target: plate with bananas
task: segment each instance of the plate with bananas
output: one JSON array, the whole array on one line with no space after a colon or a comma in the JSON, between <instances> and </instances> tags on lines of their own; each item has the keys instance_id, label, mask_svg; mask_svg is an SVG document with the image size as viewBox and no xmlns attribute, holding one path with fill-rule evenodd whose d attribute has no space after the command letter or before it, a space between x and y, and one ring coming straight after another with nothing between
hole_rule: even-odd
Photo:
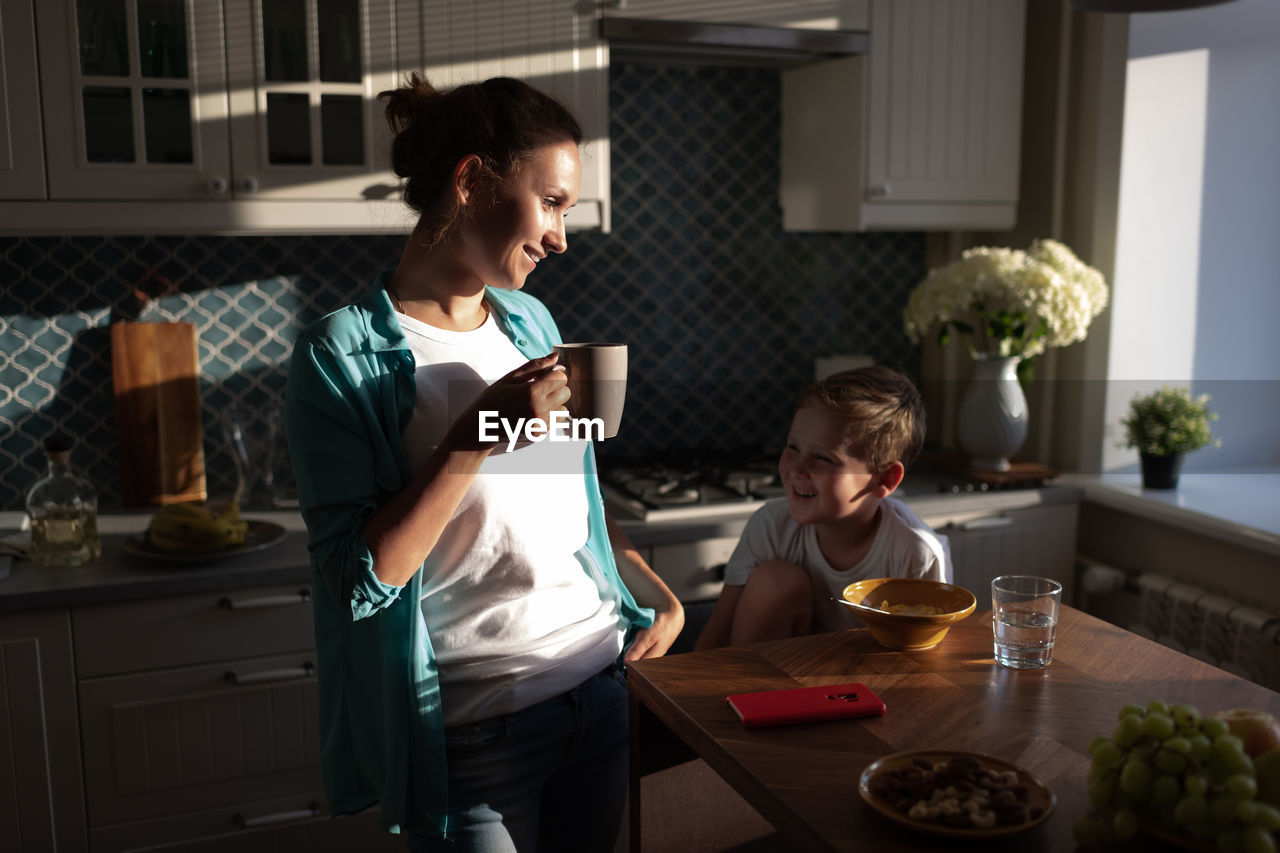
<instances>
[{"instance_id":1,"label":"plate with bananas","mask_svg":"<svg viewBox=\"0 0 1280 853\"><path fill-rule=\"evenodd\" d=\"M165 505L152 517L147 532L127 537L123 549L130 554L156 560L184 563L209 562L261 551L277 544L287 536L285 528L273 522L240 519L240 506L232 500L218 513L201 504L188 502Z\"/></svg>"}]
</instances>

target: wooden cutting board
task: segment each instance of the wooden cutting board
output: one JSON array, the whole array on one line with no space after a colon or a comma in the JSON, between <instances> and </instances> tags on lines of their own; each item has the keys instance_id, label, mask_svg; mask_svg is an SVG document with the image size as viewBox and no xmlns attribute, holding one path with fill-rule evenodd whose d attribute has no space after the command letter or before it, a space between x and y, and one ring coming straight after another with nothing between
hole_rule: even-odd
<instances>
[{"instance_id":1,"label":"wooden cutting board","mask_svg":"<svg viewBox=\"0 0 1280 853\"><path fill-rule=\"evenodd\" d=\"M197 344L194 324L119 322L111 325L112 359L121 501L126 508L206 499L206 488Z\"/></svg>"}]
</instances>

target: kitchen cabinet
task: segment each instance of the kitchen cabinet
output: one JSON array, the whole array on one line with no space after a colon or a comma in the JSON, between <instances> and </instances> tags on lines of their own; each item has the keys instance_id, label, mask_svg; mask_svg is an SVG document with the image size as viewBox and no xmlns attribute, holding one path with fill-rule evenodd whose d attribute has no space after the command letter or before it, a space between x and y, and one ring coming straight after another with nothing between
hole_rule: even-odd
<instances>
[{"instance_id":1,"label":"kitchen cabinet","mask_svg":"<svg viewBox=\"0 0 1280 853\"><path fill-rule=\"evenodd\" d=\"M818 29L867 30L868 0L805 0L801 2L780 3L775 0L705 0L693 4L686 0L604 0L605 16L622 18L644 18L662 20Z\"/></svg>"},{"instance_id":2,"label":"kitchen cabinet","mask_svg":"<svg viewBox=\"0 0 1280 853\"><path fill-rule=\"evenodd\" d=\"M735 535L707 538L688 542L661 544L652 546L651 568L664 580L679 600L686 603L717 599L723 585L725 567L740 537Z\"/></svg>"},{"instance_id":3,"label":"kitchen cabinet","mask_svg":"<svg viewBox=\"0 0 1280 853\"><path fill-rule=\"evenodd\" d=\"M610 231L610 146L608 111L608 46L598 32L598 14L593 4L564 2L560 0L420 0L424 25L416 42L413 33L402 33L401 47L434 84L445 88L502 75L518 78L560 99L574 111L587 138L581 156L582 174L578 203L565 220L570 230L593 228Z\"/></svg>"},{"instance_id":4,"label":"kitchen cabinet","mask_svg":"<svg viewBox=\"0 0 1280 853\"><path fill-rule=\"evenodd\" d=\"M953 583L969 590L977 596L980 604L990 601L990 583L996 577L1008 574L1030 574L1053 578L1063 584L1062 602L1070 604L1074 602L1075 548L1079 504L1073 501L994 511L957 509L940 514L922 515L922 519L948 540L953 570Z\"/></svg>"},{"instance_id":5,"label":"kitchen cabinet","mask_svg":"<svg viewBox=\"0 0 1280 853\"><path fill-rule=\"evenodd\" d=\"M5 233L309 233L408 232L416 221L399 199L400 182L386 165L390 137L378 92L393 88L411 71L422 70L441 88L500 73L525 78L557 95L578 113L590 141L584 150L582 197L566 223L571 230L609 226L608 51L597 30L597 6L544 0L43 0L4 0L6 63L29 57L38 41L40 96L47 169L23 152L23 181L40 177L40 190L23 188L0 169L0 197L41 198L46 171L49 202L0 203ZM8 72L2 97L16 104L23 90ZM20 26L34 7L36 27ZM17 27L8 24L12 7Z\"/></svg>"},{"instance_id":6,"label":"kitchen cabinet","mask_svg":"<svg viewBox=\"0 0 1280 853\"><path fill-rule=\"evenodd\" d=\"M80 744L77 722L70 618L66 607L7 614L0 621L0 769L0 837L8 850L69 852L87 850L86 820L81 790Z\"/></svg>"},{"instance_id":7,"label":"kitchen cabinet","mask_svg":"<svg viewBox=\"0 0 1280 853\"><path fill-rule=\"evenodd\" d=\"M1018 191L1025 10L1025 0L872 0L869 53L783 72L782 98L782 174L780 198L786 230L943 229L1005 230L1015 223Z\"/></svg>"},{"instance_id":8,"label":"kitchen cabinet","mask_svg":"<svg viewBox=\"0 0 1280 853\"><path fill-rule=\"evenodd\" d=\"M325 813L319 766L314 648L309 586L295 584L73 607L85 799L93 851L196 849L204 851L402 849L403 841L378 830L376 811L331 822Z\"/></svg>"},{"instance_id":9,"label":"kitchen cabinet","mask_svg":"<svg viewBox=\"0 0 1280 853\"><path fill-rule=\"evenodd\" d=\"M395 84L397 69L384 64L394 55L392 0L264 2L260 0L227 0L223 3L191 0L53 0L37 4L51 199L163 199L292 198L357 200L373 186L395 187L395 179L385 167L385 135L377 108L376 93Z\"/></svg>"},{"instance_id":10,"label":"kitchen cabinet","mask_svg":"<svg viewBox=\"0 0 1280 853\"><path fill-rule=\"evenodd\" d=\"M43 199L46 195L44 160L43 156L33 9L29 0L0 0L0 199Z\"/></svg>"}]
</instances>

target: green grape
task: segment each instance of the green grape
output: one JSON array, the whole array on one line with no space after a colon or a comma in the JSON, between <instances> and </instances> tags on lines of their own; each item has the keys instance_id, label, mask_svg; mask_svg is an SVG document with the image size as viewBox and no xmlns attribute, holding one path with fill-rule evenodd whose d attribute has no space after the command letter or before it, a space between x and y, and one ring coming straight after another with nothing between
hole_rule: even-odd
<instances>
[{"instance_id":1,"label":"green grape","mask_svg":"<svg viewBox=\"0 0 1280 853\"><path fill-rule=\"evenodd\" d=\"M1197 734L1190 738L1190 749L1188 756L1192 761L1202 765L1209 757L1212 751L1212 742L1210 738L1202 734Z\"/></svg>"},{"instance_id":2,"label":"green grape","mask_svg":"<svg viewBox=\"0 0 1280 853\"><path fill-rule=\"evenodd\" d=\"M1088 790L1090 802L1095 808L1103 808L1110 805L1115 794L1116 787L1114 775L1110 775L1104 778L1089 781Z\"/></svg>"},{"instance_id":3,"label":"green grape","mask_svg":"<svg viewBox=\"0 0 1280 853\"><path fill-rule=\"evenodd\" d=\"M1151 781L1151 771L1144 762L1130 757L1124 764L1120 774L1119 787L1125 793L1137 798L1144 799L1148 797Z\"/></svg>"},{"instance_id":4,"label":"green grape","mask_svg":"<svg viewBox=\"0 0 1280 853\"><path fill-rule=\"evenodd\" d=\"M1211 740L1216 738L1229 732L1229 727L1227 723L1214 717L1207 717L1201 719L1200 726L1200 731Z\"/></svg>"},{"instance_id":5,"label":"green grape","mask_svg":"<svg viewBox=\"0 0 1280 853\"><path fill-rule=\"evenodd\" d=\"M1187 776L1183 783L1187 794L1197 796L1202 796L1208 791L1208 780L1203 775L1197 774L1192 774Z\"/></svg>"},{"instance_id":6,"label":"green grape","mask_svg":"<svg viewBox=\"0 0 1280 853\"><path fill-rule=\"evenodd\" d=\"M1122 808L1116 811L1112 819L1112 829L1116 837L1124 839L1134 837L1137 833L1139 826L1139 820L1137 815L1132 809Z\"/></svg>"},{"instance_id":7,"label":"green grape","mask_svg":"<svg viewBox=\"0 0 1280 853\"><path fill-rule=\"evenodd\" d=\"M1243 853L1243 833L1240 828L1228 826L1219 829L1215 838L1215 846L1219 853Z\"/></svg>"},{"instance_id":8,"label":"green grape","mask_svg":"<svg viewBox=\"0 0 1280 853\"><path fill-rule=\"evenodd\" d=\"M1181 825L1189 828L1205 822L1209 815L1209 808L1207 800L1203 796L1189 795L1178 802L1174 810L1174 818Z\"/></svg>"},{"instance_id":9,"label":"green grape","mask_svg":"<svg viewBox=\"0 0 1280 853\"><path fill-rule=\"evenodd\" d=\"M1088 775L1088 779L1091 783L1112 774L1113 768L1109 768L1103 765L1099 762L1095 760L1090 766Z\"/></svg>"},{"instance_id":10,"label":"green grape","mask_svg":"<svg viewBox=\"0 0 1280 853\"><path fill-rule=\"evenodd\" d=\"M1122 719L1126 716L1135 715L1141 718L1146 712L1144 708L1135 704L1127 704L1121 708L1118 714L1118 719Z\"/></svg>"},{"instance_id":11,"label":"green grape","mask_svg":"<svg viewBox=\"0 0 1280 853\"><path fill-rule=\"evenodd\" d=\"M1095 764L1107 768L1113 768L1119 765L1123 758L1123 753L1119 745L1111 739L1104 738L1096 746L1091 749L1091 755Z\"/></svg>"},{"instance_id":12,"label":"green grape","mask_svg":"<svg viewBox=\"0 0 1280 853\"><path fill-rule=\"evenodd\" d=\"M1122 717L1113 732L1113 739L1120 747L1131 747L1141 734L1142 724L1142 718L1133 714Z\"/></svg>"},{"instance_id":13,"label":"green grape","mask_svg":"<svg viewBox=\"0 0 1280 853\"><path fill-rule=\"evenodd\" d=\"M1188 828L1188 832L1196 839L1202 841L1211 841L1216 835L1216 828L1210 823L1205 822L1194 824Z\"/></svg>"},{"instance_id":14,"label":"green grape","mask_svg":"<svg viewBox=\"0 0 1280 853\"><path fill-rule=\"evenodd\" d=\"M1174 735L1176 728L1171 717L1164 713L1153 711L1142 720L1141 729L1141 734L1162 740Z\"/></svg>"},{"instance_id":15,"label":"green grape","mask_svg":"<svg viewBox=\"0 0 1280 853\"><path fill-rule=\"evenodd\" d=\"M1102 735L1091 738L1087 746L1087 752L1092 757L1096 749L1101 744L1109 739Z\"/></svg>"},{"instance_id":16,"label":"green grape","mask_svg":"<svg viewBox=\"0 0 1280 853\"><path fill-rule=\"evenodd\" d=\"M1169 715L1170 711L1169 706L1164 701L1158 700L1152 700L1147 704L1146 711L1149 713L1157 713L1165 715Z\"/></svg>"},{"instance_id":17,"label":"green grape","mask_svg":"<svg viewBox=\"0 0 1280 853\"><path fill-rule=\"evenodd\" d=\"M1185 703L1174 704L1171 710L1176 724L1181 728L1193 728L1199 724L1201 718L1198 710L1194 707Z\"/></svg>"},{"instance_id":18,"label":"green grape","mask_svg":"<svg viewBox=\"0 0 1280 853\"><path fill-rule=\"evenodd\" d=\"M1179 753L1166 749L1162 749L1154 755L1154 763L1157 769L1165 773L1176 775L1183 773L1187 767L1187 759Z\"/></svg>"},{"instance_id":19,"label":"green grape","mask_svg":"<svg viewBox=\"0 0 1280 853\"><path fill-rule=\"evenodd\" d=\"M1077 819L1073 825L1073 836L1078 846L1083 847L1089 847L1103 840L1103 830L1101 822L1096 818L1089 815L1084 815Z\"/></svg>"},{"instance_id":20,"label":"green grape","mask_svg":"<svg viewBox=\"0 0 1280 853\"><path fill-rule=\"evenodd\" d=\"M1252 775L1240 774L1235 774L1226 779L1223 785L1226 794L1238 802L1253 799L1257 792L1257 785L1256 780Z\"/></svg>"},{"instance_id":21,"label":"green grape","mask_svg":"<svg viewBox=\"0 0 1280 853\"><path fill-rule=\"evenodd\" d=\"M1217 795L1210 800L1209 807L1210 815L1214 823L1223 826L1233 823L1235 819L1237 801L1229 795Z\"/></svg>"},{"instance_id":22,"label":"green grape","mask_svg":"<svg viewBox=\"0 0 1280 853\"><path fill-rule=\"evenodd\" d=\"M1171 750L1181 755L1185 756L1189 755L1191 748L1191 743L1189 739L1180 735L1176 735L1165 740L1162 745L1163 749Z\"/></svg>"},{"instance_id":23,"label":"green grape","mask_svg":"<svg viewBox=\"0 0 1280 853\"><path fill-rule=\"evenodd\" d=\"M1266 803L1257 803L1257 807L1253 823L1258 826L1267 831L1273 831L1280 830L1280 810L1274 806Z\"/></svg>"},{"instance_id":24,"label":"green grape","mask_svg":"<svg viewBox=\"0 0 1280 853\"><path fill-rule=\"evenodd\" d=\"M1277 847L1275 839L1269 832L1257 826L1245 828L1242 834L1242 847L1245 853L1276 853Z\"/></svg>"},{"instance_id":25,"label":"green grape","mask_svg":"<svg viewBox=\"0 0 1280 853\"><path fill-rule=\"evenodd\" d=\"M1244 773L1252 775L1252 760L1244 753L1242 740L1238 736L1227 734L1214 738L1211 758L1218 758L1222 767L1230 774Z\"/></svg>"},{"instance_id":26,"label":"green grape","mask_svg":"<svg viewBox=\"0 0 1280 853\"><path fill-rule=\"evenodd\" d=\"M1161 773L1152 781L1150 796L1151 804L1158 807L1171 805L1177 802L1181 794L1181 785L1176 777L1172 775Z\"/></svg>"},{"instance_id":27,"label":"green grape","mask_svg":"<svg viewBox=\"0 0 1280 853\"><path fill-rule=\"evenodd\" d=\"M1236 819L1243 824L1250 825L1256 821L1257 817L1259 803L1251 799L1237 801L1236 812Z\"/></svg>"}]
</instances>

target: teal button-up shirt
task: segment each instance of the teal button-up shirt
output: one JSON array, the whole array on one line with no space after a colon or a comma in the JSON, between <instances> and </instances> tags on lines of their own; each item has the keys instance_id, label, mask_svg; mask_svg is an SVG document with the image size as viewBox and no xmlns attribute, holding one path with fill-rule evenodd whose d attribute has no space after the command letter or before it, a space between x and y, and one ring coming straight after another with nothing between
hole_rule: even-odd
<instances>
[{"instance_id":1,"label":"teal button-up shirt","mask_svg":"<svg viewBox=\"0 0 1280 853\"><path fill-rule=\"evenodd\" d=\"M309 542L317 650L320 746L323 778L331 814L351 814L379 803L383 829L447 833L448 785L437 664L420 606L421 570L401 589L377 579L363 528L372 514L412 480L400 439L415 404L414 360L383 285L389 272L382 274L359 302L330 313L302 333L295 344L286 393L286 432ZM620 579L609 543L593 448L587 447L584 464L589 510L589 538L576 557L606 597L615 599L627 632L652 624L653 610L639 607ZM562 338L542 302L522 292L489 288L485 296L501 329L528 359L547 355Z\"/></svg>"}]
</instances>

